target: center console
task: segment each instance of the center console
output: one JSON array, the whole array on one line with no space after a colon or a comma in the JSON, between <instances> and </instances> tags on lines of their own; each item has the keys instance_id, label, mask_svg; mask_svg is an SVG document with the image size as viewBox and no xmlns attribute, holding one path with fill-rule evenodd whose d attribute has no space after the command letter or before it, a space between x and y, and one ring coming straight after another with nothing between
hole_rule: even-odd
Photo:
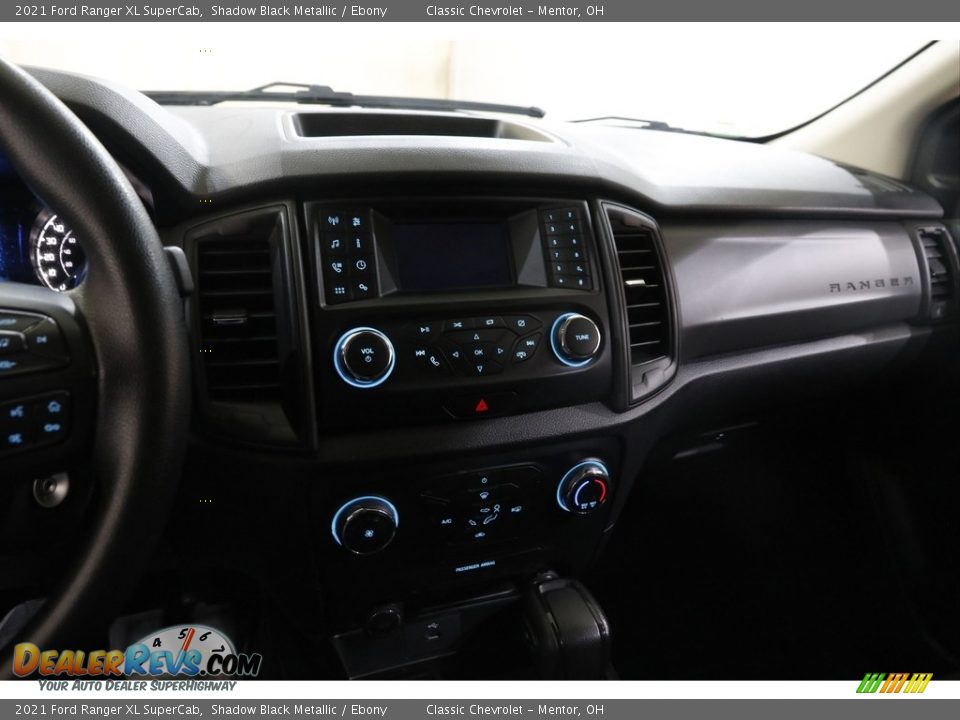
<instances>
[{"instance_id":1,"label":"center console","mask_svg":"<svg viewBox=\"0 0 960 720\"><path fill-rule=\"evenodd\" d=\"M312 281L313 373L321 431L389 433L392 426L479 422L493 417L608 400L611 394L618 342L608 305L598 230L587 201L519 199L390 200L308 202L304 207ZM463 627L507 601L502 594L491 604L477 599L497 587L550 570L574 576L588 567L600 543L618 483L622 452L617 439L598 437L536 447L503 447L457 457L430 455L411 467L365 467L362 458L344 470L350 481L323 484L314 513L325 525L318 541L339 651L345 666L358 676L380 673L385 668L366 665L366 659L391 657L399 665L454 651Z\"/></svg>"}]
</instances>

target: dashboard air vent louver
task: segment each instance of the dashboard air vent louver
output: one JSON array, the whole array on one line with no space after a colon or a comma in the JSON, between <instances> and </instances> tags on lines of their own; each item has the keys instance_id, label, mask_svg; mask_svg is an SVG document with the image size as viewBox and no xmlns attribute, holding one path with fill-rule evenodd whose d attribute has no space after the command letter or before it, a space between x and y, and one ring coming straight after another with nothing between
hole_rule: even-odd
<instances>
[{"instance_id":1,"label":"dashboard air vent louver","mask_svg":"<svg viewBox=\"0 0 960 720\"><path fill-rule=\"evenodd\" d=\"M281 379L271 242L277 224L275 217L265 216L240 228L199 238L197 244L197 272L200 322L200 344L208 398L212 401L251 403L276 402L280 399Z\"/></svg>"},{"instance_id":2,"label":"dashboard air vent louver","mask_svg":"<svg viewBox=\"0 0 960 720\"><path fill-rule=\"evenodd\" d=\"M945 229L941 227L917 228L917 236L920 242L925 261L929 284L929 302L927 314L930 320L939 321L954 317L957 311L957 282L954 250L951 244L951 240Z\"/></svg>"},{"instance_id":3,"label":"dashboard air vent louver","mask_svg":"<svg viewBox=\"0 0 960 720\"><path fill-rule=\"evenodd\" d=\"M610 208L608 215L613 233L625 297L630 348L631 364L635 366L668 357L670 350L671 317L664 271L653 228L644 223L639 216Z\"/></svg>"},{"instance_id":4,"label":"dashboard air vent louver","mask_svg":"<svg viewBox=\"0 0 960 720\"><path fill-rule=\"evenodd\" d=\"M954 283L950 268L950 260L947 249L948 238L945 232L938 228L926 228L918 230L918 235L921 241L928 268L932 301L947 300L954 298Z\"/></svg>"}]
</instances>

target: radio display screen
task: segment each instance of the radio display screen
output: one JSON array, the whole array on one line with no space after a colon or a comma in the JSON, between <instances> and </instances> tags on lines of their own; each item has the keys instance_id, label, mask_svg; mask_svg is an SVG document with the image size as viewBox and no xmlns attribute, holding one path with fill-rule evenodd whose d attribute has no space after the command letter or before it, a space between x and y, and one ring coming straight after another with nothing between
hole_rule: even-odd
<instances>
[{"instance_id":1,"label":"radio display screen","mask_svg":"<svg viewBox=\"0 0 960 720\"><path fill-rule=\"evenodd\" d=\"M409 292L431 291L511 286L513 281L510 240L506 223L438 223L394 224L391 233L396 254L399 290Z\"/></svg>"}]
</instances>

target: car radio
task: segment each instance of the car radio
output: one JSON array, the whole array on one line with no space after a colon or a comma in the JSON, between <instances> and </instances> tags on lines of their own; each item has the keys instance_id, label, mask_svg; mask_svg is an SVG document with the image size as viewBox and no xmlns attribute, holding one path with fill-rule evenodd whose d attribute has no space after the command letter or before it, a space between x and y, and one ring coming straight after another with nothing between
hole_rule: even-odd
<instances>
[{"instance_id":1,"label":"car radio","mask_svg":"<svg viewBox=\"0 0 960 720\"><path fill-rule=\"evenodd\" d=\"M323 426L375 425L424 420L479 418L603 399L610 389L613 348L595 234L587 202L536 200L449 200L433 202L378 201L306 204L311 258L316 269L315 364Z\"/></svg>"}]
</instances>

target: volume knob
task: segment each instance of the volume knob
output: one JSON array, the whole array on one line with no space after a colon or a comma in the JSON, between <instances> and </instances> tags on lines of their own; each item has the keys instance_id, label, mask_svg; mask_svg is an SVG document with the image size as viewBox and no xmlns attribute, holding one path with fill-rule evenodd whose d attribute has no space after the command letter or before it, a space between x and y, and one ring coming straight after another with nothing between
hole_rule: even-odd
<instances>
[{"instance_id":1,"label":"volume knob","mask_svg":"<svg viewBox=\"0 0 960 720\"><path fill-rule=\"evenodd\" d=\"M601 343L601 331L595 322L586 316L573 312L563 314L555 320L551 330L551 347L557 359L564 364L571 367L580 367L586 365L592 361L598 353Z\"/></svg>"},{"instance_id":2,"label":"volume knob","mask_svg":"<svg viewBox=\"0 0 960 720\"><path fill-rule=\"evenodd\" d=\"M359 388L371 388L382 384L392 373L395 363L395 354L393 345L387 336L376 328L360 327L348 331L341 336L334 349L334 367L340 378L349 385Z\"/></svg>"}]
</instances>

